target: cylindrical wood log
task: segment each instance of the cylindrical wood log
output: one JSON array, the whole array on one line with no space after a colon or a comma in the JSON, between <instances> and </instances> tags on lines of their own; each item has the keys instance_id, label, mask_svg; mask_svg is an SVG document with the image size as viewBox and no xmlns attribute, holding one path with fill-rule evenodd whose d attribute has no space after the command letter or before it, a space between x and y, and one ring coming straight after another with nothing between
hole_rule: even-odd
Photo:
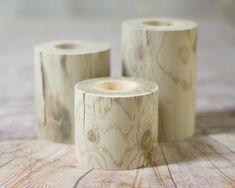
<instances>
[{"instance_id":1,"label":"cylindrical wood log","mask_svg":"<svg viewBox=\"0 0 235 188\"><path fill-rule=\"evenodd\" d=\"M183 139L192 136L194 132L195 112L195 89L196 67L197 26L195 22L183 20L171 19L138 19L124 22L122 26L122 48L123 70L124 76L130 76L143 78L148 80L155 81L159 86L159 141L173 141Z\"/></svg>"},{"instance_id":2,"label":"cylindrical wood log","mask_svg":"<svg viewBox=\"0 0 235 188\"><path fill-rule=\"evenodd\" d=\"M156 146L158 134L158 86L153 82L132 78L100 78L82 81L75 86L75 143L77 160L89 166L102 169L122 170L133 169L152 165L156 160L156 152L153 148Z\"/></svg>"},{"instance_id":3,"label":"cylindrical wood log","mask_svg":"<svg viewBox=\"0 0 235 188\"><path fill-rule=\"evenodd\" d=\"M54 42L42 44L35 47L35 86L36 106L39 138L45 139L57 142L66 143L74 143L74 85L79 81L86 79L97 77L109 76L109 69L110 49L108 45L106 44L88 41L57 41L59 42Z\"/></svg>"}]
</instances>

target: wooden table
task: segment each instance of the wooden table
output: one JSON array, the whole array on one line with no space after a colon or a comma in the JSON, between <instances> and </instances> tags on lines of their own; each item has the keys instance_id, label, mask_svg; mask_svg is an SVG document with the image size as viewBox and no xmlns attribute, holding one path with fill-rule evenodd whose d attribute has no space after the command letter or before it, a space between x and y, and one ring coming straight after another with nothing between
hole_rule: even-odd
<instances>
[{"instance_id":1,"label":"wooden table","mask_svg":"<svg viewBox=\"0 0 235 188\"><path fill-rule=\"evenodd\" d=\"M36 140L33 89L33 46L41 42L58 39L65 39L84 38L109 42L113 49L112 56L112 75L120 75L120 20L110 20L106 21L94 20L61 20L57 21L53 20L44 21L40 20L0 20L3 26L0 31L0 102L1 106L0 113L0 187L235 187L235 62L235 26L228 22L201 22L199 45L199 52L197 98L197 125L196 134L190 139L177 142L159 144L156 149L159 154L159 160L152 168L124 171L105 171L93 169L85 166L75 160L74 147L70 145L57 144L49 142Z\"/></svg>"}]
</instances>

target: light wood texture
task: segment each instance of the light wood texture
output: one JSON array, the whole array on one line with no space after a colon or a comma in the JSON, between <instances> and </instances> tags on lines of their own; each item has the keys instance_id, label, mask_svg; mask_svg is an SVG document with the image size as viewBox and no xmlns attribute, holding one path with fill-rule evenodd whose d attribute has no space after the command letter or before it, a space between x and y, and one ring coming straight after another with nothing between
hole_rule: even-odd
<instances>
[{"instance_id":1,"label":"light wood texture","mask_svg":"<svg viewBox=\"0 0 235 188\"><path fill-rule=\"evenodd\" d=\"M57 142L66 143L74 143L74 85L79 81L90 78L105 76L109 76L109 47L105 44L87 41L59 41L40 45L35 48L35 93L39 133L39 137L45 139Z\"/></svg>"},{"instance_id":2,"label":"light wood texture","mask_svg":"<svg viewBox=\"0 0 235 188\"><path fill-rule=\"evenodd\" d=\"M190 137L194 132L195 111L196 57L197 35L197 25L193 22L181 20L167 19L142 19L138 20L131 20L123 23L122 34L122 55L124 76L131 76L138 77L154 81L159 85L159 141L173 141Z\"/></svg>"},{"instance_id":3,"label":"light wood texture","mask_svg":"<svg viewBox=\"0 0 235 188\"><path fill-rule=\"evenodd\" d=\"M172 143L161 143L154 148L158 151L158 160L155 166L148 168L144 168L136 170L120 171L107 171L94 169L83 165L75 159L75 155L74 146L53 143L45 141L25 140L27 141L8 141L0 143L0 152L1 156L0 161L0 186L3 187L67 187L65 188L79 187L83 188L90 187L141 187L145 188L166 187L218 187L231 188L235 186L235 150L234 146L235 140L235 131L231 133L220 133L211 135L199 135L189 140Z\"/></svg>"},{"instance_id":4,"label":"light wood texture","mask_svg":"<svg viewBox=\"0 0 235 188\"><path fill-rule=\"evenodd\" d=\"M92 79L80 82L76 85L75 90L75 140L77 159L84 164L93 167L101 169L123 170L132 169L149 166L156 162L156 151L154 149L158 140L158 87L155 83L138 79L130 78L100 78Z\"/></svg>"},{"instance_id":5,"label":"light wood texture","mask_svg":"<svg viewBox=\"0 0 235 188\"><path fill-rule=\"evenodd\" d=\"M33 83L33 55L32 50L34 46L41 42L65 38L73 39L78 37L108 42L112 47L112 65L111 69L112 75L120 76L120 25L123 20L115 20L108 18L104 20L96 19L50 19L44 20L38 19L8 20L0 18L0 23L4 26L0 30L1 41L0 46L0 102L1 106L0 111L0 182L1 187L18 187L13 185L18 182L19 187L71 187L75 186L83 188L90 187L142 187L146 188L165 187L174 187L172 176L177 187L235 187L231 180L235 179L234 175L235 151L234 147L235 129L235 76L235 52L235 22L206 20L199 20L199 42L197 86L197 100L196 133L193 138L179 142L169 143L161 143L157 147L160 157L159 165L155 168L149 168L116 172L97 170L83 166L76 160L74 146L56 144L42 141L10 141L14 139L36 139L36 122ZM160 147L164 153L167 164L165 162Z\"/></svg>"}]
</instances>

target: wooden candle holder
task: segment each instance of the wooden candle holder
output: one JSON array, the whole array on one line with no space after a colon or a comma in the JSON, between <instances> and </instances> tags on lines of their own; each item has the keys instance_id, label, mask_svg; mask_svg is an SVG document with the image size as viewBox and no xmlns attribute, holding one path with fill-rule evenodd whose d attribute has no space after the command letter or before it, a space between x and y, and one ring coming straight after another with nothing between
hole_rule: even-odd
<instances>
[{"instance_id":1,"label":"wooden candle holder","mask_svg":"<svg viewBox=\"0 0 235 188\"><path fill-rule=\"evenodd\" d=\"M82 81L75 86L75 144L77 159L81 162L89 166L103 169L122 170L133 169L153 165L156 160L156 154L154 149L157 143L158 131L158 86L153 82L145 81L133 78L100 78Z\"/></svg>"},{"instance_id":2,"label":"wooden candle holder","mask_svg":"<svg viewBox=\"0 0 235 188\"><path fill-rule=\"evenodd\" d=\"M36 106L38 122L39 137L45 139L57 142L66 143L74 143L74 85L79 81L90 78L105 76L109 76L109 60L110 50L109 46L105 44L87 41L59 41L55 42L42 44L35 48L35 86Z\"/></svg>"},{"instance_id":3,"label":"wooden candle holder","mask_svg":"<svg viewBox=\"0 0 235 188\"><path fill-rule=\"evenodd\" d=\"M130 76L142 78L156 82L159 86L159 141L172 141L182 139L189 137L194 133L195 109L195 90L196 68L197 23L191 21L170 19L140 19L138 20L131 20L123 23L122 32L122 50L123 68L124 76Z\"/></svg>"}]
</instances>

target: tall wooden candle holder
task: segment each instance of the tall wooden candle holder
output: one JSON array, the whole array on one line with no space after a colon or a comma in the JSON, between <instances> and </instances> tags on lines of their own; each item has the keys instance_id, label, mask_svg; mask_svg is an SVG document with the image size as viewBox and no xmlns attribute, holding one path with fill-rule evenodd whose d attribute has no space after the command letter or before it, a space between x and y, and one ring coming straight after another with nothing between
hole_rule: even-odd
<instances>
[{"instance_id":1,"label":"tall wooden candle holder","mask_svg":"<svg viewBox=\"0 0 235 188\"><path fill-rule=\"evenodd\" d=\"M159 86L159 141L172 141L182 139L189 137L194 133L195 105L195 89L196 67L197 28L197 24L191 21L170 19L140 19L138 20L131 20L123 23L122 32L122 50L123 68L124 76L130 76L143 78L148 80L155 81Z\"/></svg>"}]
</instances>

